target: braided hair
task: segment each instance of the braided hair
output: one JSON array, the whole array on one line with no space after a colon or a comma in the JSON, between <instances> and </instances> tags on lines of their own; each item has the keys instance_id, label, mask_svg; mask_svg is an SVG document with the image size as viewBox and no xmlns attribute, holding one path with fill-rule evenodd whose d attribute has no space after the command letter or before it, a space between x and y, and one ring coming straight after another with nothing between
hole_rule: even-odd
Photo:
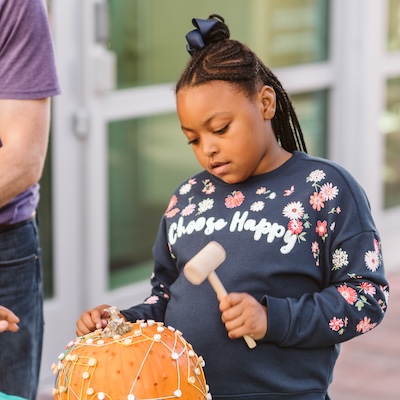
<instances>
[{"instance_id":1,"label":"braided hair","mask_svg":"<svg viewBox=\"0 0 400 400\"><path fill-rule=\"evenodd\" d=\"M234 85L252 99L257 92L260 84L272 87L276 95L276 111L272 121L272 127L277 140L284 149L290 152L297 150L307 152L306 146L300 125L296 114L288 95L277 78L269 68L265 66L255 53L244 44L230 38L230 31L223 18L215 13L207 18L217 21L206 35L203 34L204 46L192 52L192 56L175 87L176 95L183 87L192 87L201 85L214 80L226 81Z\"/></svg>"}]
</instances>

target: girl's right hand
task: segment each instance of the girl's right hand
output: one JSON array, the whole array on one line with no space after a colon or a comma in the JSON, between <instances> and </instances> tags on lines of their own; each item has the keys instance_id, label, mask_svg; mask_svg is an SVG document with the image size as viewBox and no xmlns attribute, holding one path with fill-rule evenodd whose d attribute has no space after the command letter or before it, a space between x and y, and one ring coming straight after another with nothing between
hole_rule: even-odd
<instances>
[{"instance_id":1,"label":"girl's right hand","mask_svg":"<svg viewBox=\"0 0 400 400\"><path fill-rule=\"evenodd\" d=\"M109 313L104 310L111 307L108 305L101 305L89 310L83 312L80 318L76 323L76 332L77 336L82 336L99 329L106 327L109 317Z\"/></svg>"}]
</instances>

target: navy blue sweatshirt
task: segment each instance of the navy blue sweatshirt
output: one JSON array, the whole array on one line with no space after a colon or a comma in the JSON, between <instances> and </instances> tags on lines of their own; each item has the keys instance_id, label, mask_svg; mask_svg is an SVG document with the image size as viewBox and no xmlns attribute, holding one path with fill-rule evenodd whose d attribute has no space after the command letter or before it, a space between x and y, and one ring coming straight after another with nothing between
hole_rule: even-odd
<instances>
[{"instance_id":1,"label":"navy blue sweatshirt","mask_svg":"<svg viewBox=\"0 0 400 400\"><path fill-rule=\"evenodd\" d=\"M155 319L179 329L206 363L205 374L213 399L273 399L310 400L326 398L339 350L339 344L369 331L380 323L387 308L388 284L385 278L380 241L365 193L347 171L332 162L312 157L304 153L294 152L293 157L275 171L249 178L244 183L229 185L204 171L191 178L176 190L162 220L153 250L154 272L151 279L152 293L143 303L122 312L128 320ZM221 319L216 295L208 281L196 286L187 281L182 271L186 262L211 241L217 241L226 249L227 257L216 271L228 292L247 292L267 307L268 331L255 349L249 349L243 339L230 340Z\"/></svg>"}]
</instances>

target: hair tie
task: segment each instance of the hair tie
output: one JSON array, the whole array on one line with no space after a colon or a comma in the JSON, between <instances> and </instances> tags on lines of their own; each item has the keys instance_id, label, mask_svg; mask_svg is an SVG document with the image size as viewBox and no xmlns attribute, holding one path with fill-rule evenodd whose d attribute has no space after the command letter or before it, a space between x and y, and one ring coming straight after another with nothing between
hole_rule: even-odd
<instances>
[{"instance_id":1,"label":"hair tie","mask_svg":"<svg viewBox=\"0 0 400 400\"><path fill-rule=\"evenodd\" d=\"M209 19L205 20L196 18L192 19L192 24L197 28L191 31L186 35L186 39L188 43L186 46L187 50L192 57L196 54L197 51L204 47L205 43L204 42L208 37L210 32L213 28L219 21L215 19Z\"/></svg>"}]
</instances>

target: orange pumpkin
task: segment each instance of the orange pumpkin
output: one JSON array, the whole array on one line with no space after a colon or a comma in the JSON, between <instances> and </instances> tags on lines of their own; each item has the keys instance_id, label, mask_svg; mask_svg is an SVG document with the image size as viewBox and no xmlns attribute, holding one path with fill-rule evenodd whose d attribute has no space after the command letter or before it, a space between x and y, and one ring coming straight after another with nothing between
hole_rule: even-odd
<instances>
[{"instance_id":1,"label":"orange pumpkin","mask_svg":"<svg viewBox=\"0 0 400 400\"><path fill-rule=\"evenodd\" d=\"M90 334L77 338L68 344L66 351L59 356L59 362L51 367L56 375L55 387L53 391L54 400L71 400L75 399L84 400L155 400L179 398L191 400L203 399L211 399L203 372L204 360L195 353L191 345L183 338L182 333L175 329L153 321L139 321L135 323L130 323L131 331L127 333L109 338L102 336L102 330L98 330Z\"/></svg>"}]
</instances>

